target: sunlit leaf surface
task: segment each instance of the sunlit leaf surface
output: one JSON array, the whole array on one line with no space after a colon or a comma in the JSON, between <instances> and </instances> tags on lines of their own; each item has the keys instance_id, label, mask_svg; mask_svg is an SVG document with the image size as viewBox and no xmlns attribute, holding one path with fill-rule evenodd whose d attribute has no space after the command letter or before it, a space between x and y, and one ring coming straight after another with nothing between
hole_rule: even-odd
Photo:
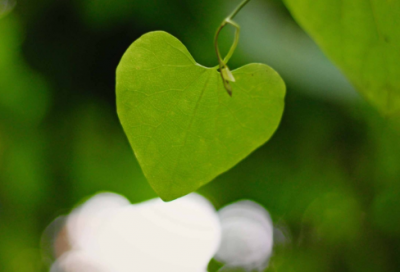
<instances>
[{"instance_id":1,"label":"sunlit leaf surface","mask_svg":"<svg viewBox=\"0 0 400 272\"><path fill-rule=\"evenodd\" d=\"M224 89L220 75L215 68L207 68L197 64L184 45L170 34L163 32L152 32L143 36L132 44L123 57L117 69L117 103L119 117L133 149L146 177L156 192L165 200L172 200L189 193L210 181L220 174L228 170L269 139L277 128L281 118L284 106L285 86L279 75L271 68L263 64L250 64L233 71L236 82L232 82L233 98Z\"/></svg>"}]
</instances>

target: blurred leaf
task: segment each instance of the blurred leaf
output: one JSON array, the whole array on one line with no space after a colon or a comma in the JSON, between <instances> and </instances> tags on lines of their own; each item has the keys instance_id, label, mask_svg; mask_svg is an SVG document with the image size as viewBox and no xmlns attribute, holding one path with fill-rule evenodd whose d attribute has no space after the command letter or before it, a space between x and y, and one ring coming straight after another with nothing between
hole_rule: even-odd
<instances>
[{"instance_id":1,"label":"blurred leaf","mask_svg":"<svg viewBox=\"0 0 400 272\"><path fill-rule=\"evenodd\" d=\"M397 114L400 110L400 27L400 1L389 0L385 1L375 0L349 0L345 1L337 0L318 1L304 0L284 0L288 7L298 21L326 53L343 71L349 78L361 94L371 103L386 115Z\"/></svg>"},{"instance_id":2,"label":"blurred leaf","mask_svg":"<svg viewBox=\"0 0 400 272\"><path fill-rule=\"evenodd\" d=\"M223 267L223 264L219 262L213 258L214 259L211 259L208 265L207 270L209 272L215 272L219 270L219 269Z\"/></svg>"},{"instance_id":3,"label":"blurred leaf","mask_svg":"<svg viewBox=\"0 0 400 272\"><path fill-rule=\"evenodd\" d=\"M238 53L235 57L235 61L242 56L246 61L253 60L267 63L276 69L284 80L288 88L294 91L300 91L324 100L332 101L336 101L340 103L358 101L359 95L340 71L321 51L321 50L315 43L293 19L288 12L287 9L280 0L269 0L265 1L252 1L238 16L238 20L241 24L242 30Z\"/></svg>"},{"instance_id":4,"label":"blurred leaf","mask_svg":"<svg viewBox=\"0 0 400 272\"><path fill-rule=\"evenodd\" d=\"M278 126L283 112L285 85L277 73L268 66L260 64L249 64L232 72L237 81L232 83L233 97L228 96L223 86L221 78L215 68L207 68L197 64L183 44L171 35L164 32L150 32L133 43L123 57L117 69L117 101L119 117L146 177L159 196L165 200L172 200L192 192L234 166L270 138Z\"/></svg>"}]
</instances>

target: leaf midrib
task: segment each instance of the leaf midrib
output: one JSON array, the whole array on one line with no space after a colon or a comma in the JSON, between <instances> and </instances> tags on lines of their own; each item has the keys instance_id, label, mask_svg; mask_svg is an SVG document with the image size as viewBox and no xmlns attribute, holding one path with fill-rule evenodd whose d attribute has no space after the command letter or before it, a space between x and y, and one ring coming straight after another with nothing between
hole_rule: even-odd
<instances>
[{"instance_id":1,"label":"leaf midrib","mask_svg":"<svg viewBox=\"0 0 400 272\"><path fill-rule=\"evenodd\" d=\"M195 105L191 119L190 119L188 127L185 134L182 146L179 150L179 153L177 157L176 162L174 167L171 181L172 181L170 186L172 187L172 185L174 182L176 175L176 169L179 164L180 161L182 156L182 152L186 145L189 132L192 126L198 109L205 92L209 83L210 79L213 74L213 70L209 71L209 75L205 83L198 99Z\"/></svg>"}]
</instances>

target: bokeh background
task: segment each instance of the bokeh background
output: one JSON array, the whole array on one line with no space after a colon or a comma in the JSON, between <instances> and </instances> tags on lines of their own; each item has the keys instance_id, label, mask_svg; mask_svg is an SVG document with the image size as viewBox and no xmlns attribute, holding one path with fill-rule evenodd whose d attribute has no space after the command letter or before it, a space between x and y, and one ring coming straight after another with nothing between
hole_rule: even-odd
<instances>
[{"instance_id":1,"label":"bokeh background","mask_svg":"<svg viewBox=\"0 0 400 272\"><path fill-rule=\"evenodd\" d=\"M148 31L165 30L179 38L188 48L198 62L206 66L217 65L213 44L215 29L239 2L231 0L186 1L182 0L84 0L56 1L52 0L18 1L0 0L0 271L11 272L48 271L40 241L44 230L58 216L68 213L77 203L99 191L112 191L125 196L134 204L157 196L146 182L117 118L115 103L115 70L123 53L133 41ZM397 271L400 267L400 138L373 109L361 99L345 78L295 22L280 0L252 0L235 19L243 27L239 46L230 63L232 69L251 62L264 62L279 72L287 84L286 108L281 125L271 140L231 170L198 191L211 200L217 209L236 200L251 199L261 204L269 211L275 225L280 227L286 241L276 246L267 271L338 271L342 272ZM221 48L228 49L232 40L233 30L226 29L221 38Z\"/></svg>"}]
</instances>

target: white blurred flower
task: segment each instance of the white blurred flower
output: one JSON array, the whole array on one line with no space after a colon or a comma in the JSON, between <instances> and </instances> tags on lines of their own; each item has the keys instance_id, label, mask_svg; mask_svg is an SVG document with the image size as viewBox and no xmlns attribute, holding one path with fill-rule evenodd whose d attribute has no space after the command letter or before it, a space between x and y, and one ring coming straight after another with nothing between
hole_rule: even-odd
<instances>
[{"instance_id":1,"label":"white blurred flower","mask_svg":"<svg viewBox=\"0 0 400 272\"><path fill-rule=\"evenodd\" d=\"M67 220L67 231L70 244L76 249L84 249L91 246L98 238L98 232L104 224L117 210L130 205L130 202L124 197L120 195L112 193L101 193L92 197L83 204L72 211Z\"/></svg>"},{"instance_id":2,"label":"white blurred flower","mask_svg":"<svg viewBox=\"0 0 400 272\"><path fill-rule=\"evenodd\" d=\"M209 261L218 249L221 233L218 216L213 207L203 196L192 194L174 201L166 203L159 199L155 199L131 206L124 197L109 193L97 195L72 212L67 221L67 228L72 250L64 254L53 266L51 272L76 272L129 272L133 271L148 272L205 272Z\"/></svg>"},{"instance_id":3,"label":"white blurred flower","mask_svg":"<svg viewBox=\"0 0 400 272\"><path fill-rule=\"evenodd\" d=\"M270 257L272 253L273 241L273 225L269 213L260 205L252 201L244 200L229 205L221 209L219 213L222 229L222 239L220 247L215 257L217 260L226 264L230 267L240 267L250 271L257 270L261 271L266 268Z\"/></svg>"}]
</instances>

